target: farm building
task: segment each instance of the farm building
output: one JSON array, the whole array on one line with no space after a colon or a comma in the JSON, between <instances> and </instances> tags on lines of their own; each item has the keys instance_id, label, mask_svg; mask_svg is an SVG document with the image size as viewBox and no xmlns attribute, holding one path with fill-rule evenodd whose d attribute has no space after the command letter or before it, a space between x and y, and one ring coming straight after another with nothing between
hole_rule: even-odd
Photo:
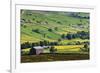
<instances>
[{"instance_id":1,"label":"farm building","mask_svg":"<svg viewBox=\"0 0 100 73\"><path fill-rule=\"evenodd\" d=\"M31 47L30 54L33 55L40 55L38 54L43 53L45 47L46 48L49 46L37 46L32 48Z\"/></svg>"}]
</instances>

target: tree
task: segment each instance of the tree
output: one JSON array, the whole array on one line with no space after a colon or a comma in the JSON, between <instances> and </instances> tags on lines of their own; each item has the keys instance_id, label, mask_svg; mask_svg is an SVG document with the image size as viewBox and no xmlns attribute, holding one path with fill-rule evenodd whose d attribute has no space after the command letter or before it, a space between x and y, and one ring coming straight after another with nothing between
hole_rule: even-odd
<instances>
[{"instance_id":1,"label":"tree","mask_svg":"<svg viewBox=\"0 0 100 73\"><path fill-rule=\"evenodd\" d=\"M76 41L76 45L81 45L81 42L80 41Z\"/></svg>"},{"instance_id":2,"label":"tree","mask_svg":"<svg viewBox=\"0 0 100 73\"><path fill-rule=\"evenodd\" d=\"M44 46L44 42L42 41L40 41L40 46Z\"/></svg>"},{"instance_id":3,"label":"tree","mask_svg":"<svg viewBox=\"0 0 100 73\"><path fill-rule=\"evenodd\" d=\"M37 20L37 22L36 20L37 24L42 24L40 23L42 22Z\"/></svg>"},{"instance_id":4,"label":"tree","mask_svg":"<svg viewBox=\"0 0 100 73\"><path fill-rule=\"evenodd\" d=\"M60 40L62 39L58 39L58 42L62 41Z\"/></svg>"},{"instance_id":5,"label":"tree","mask_svg":"<svg viewBox=\"0 0 100 73\"><path fill-rule=\"evenodd\" d=\"M45 21L46 24L49 24L47 23L49 22Z\"/></svg>"},{"instance_id":6,"label":"tree","mask_svg":"<svg viewBox=\"0 0 100 73\"><path fill-rule=\"evenodd\" d=\"M59 21L56 22L59 24L61 24L61 22Z\"/></svg>"},{"instance_id":7,"label":"tree","mask_svg":"<svg viewBox=\"0 0 100 73\"><path fill-rule=\"evenodd\" d=\"M32 19L35 20L35 18Z\"/></svg>"},{"instance_id":8,"label":"tree","mask_svg":"<svg viewBox=\"0 0 100 73\"><path fill-rule=\"evenodd\" d=\"M35 43L32 43L32 47L36 46L35 45Z\"/></svg>"},{"instance_id":9,"label":"tree","mask_svg":"<svg viewBox=\"0 0 100 73\"><path fill-rule=\"evenodd\" d=\"M53 41L54 45L58 45L58 42L54 42Z\"/></svg>"},{"instance_id":10,"label":"tree","mask_svg":"<svg viewBox=\"0 0 100 73\"><path fill-rule=\"evenodd\" d=\"M41 43L37 42L36 41L35 46L40 46L40 44Z\"/></svg>"},{"instance_id":11,"label":"tree","mask_svg":"<svg viewBox=\"0 0 100 73\"><path fill-rule=\"evenodd\" d=\"M52 42L48 43L52 46L54 46L54 43Z\"/></svg>"},{"instance_id":12,"label":"tree","mask_svg":"<svg viewBox=\"0 0 100 73\"><path fill-rule=\"evenodd\" d=\"M44 39L46 36L45 32L43 35Z\"/></svg>"},{"instance_id":13,"label":"tree","mask_svg":"<svg viewBox=\"0 0 100 73\"><path fill-rule=\"evenodd\" d=\"M55 46L51 46L50 51L50 53L54 54L54 53L58 50L53 47Z\"/></svg>"},{"instance_id":14,"label":"tree","mask_svg":"<svg viewBox=\"0 0 100 73\"><path fill-rule=\"evenodd\" d=\"M50 27L48 30L48 31L52 32L53 31Z\"/></svg>"},{"instance_id":15,"label":"tree","mask_svg":"<svg viewBox=\"0 0 100 73\"><path fill-rule=\"evenodd\" d=\"M40 33L39 29L32 29L33 32Z\"/></svg>"},{"instance_id":16,"label":"tree","mask_svg":"<svg viewBox=\"0 0 100 73\"><path fill-rule=\"evenodd\" d=\"M69 41L70 40L72 39L72 34L68 33L66 37Z\"/></svg>"},{"instance_id":17,"label":"tree","mask_svg":"<svg viewBox=\"0 0 100 73\"><path fill-rule=\"evenodd\" d=\"M43 42L43 45L47 46L48 44L48 43L45 39Z\"/></svg>"},{"instance_id":18,"label":"tree","mask_svg":"<svg viewBox=\"0 0 100 73\"><path fill-rule=\"evenodd\" d=\"M65 34L62 34L61 36L64 40L66 38Z\"/></svg>"},{"instance_id":19,"label":"tree","mask_svg":"<svg viewBox=\"0 0 100 73\"><path fill-rule=\"evenodd\" d=\"M22 26L25 28L28 26L24 25Z\"/></svg>"},{"instance_id":20,"label":"tree","mask_svg":"<svg viewBox=\"0 0 100 73\"><path fill-rule=\"evenodd\" d=\"M78 37L82 39L89 39L89 30L88 32L82 31L78 31L80 32L77 32Z\"/></svg>"},{"instance_id":21,"label":"tree","mask_svg":"<svg viewBox=\"0 0 100 73\"><path fill-rule=\"evenodd\" d=\"M89 45L87 44L84 45L85 51L89 52Z\"/></svg>"},{"instance_id":22,"label":"tree","mask_svg":"<svg viewBox=\"0 0 100 73\"><path fill-rule=\"evenodd\" d=\"M80 19L81 24L82 22L82 20Z\"/></svg>"},{"instance_id":23,"label":"tree","mask_svg":"<svg viewBox=\"0 0 100 73\"><path fill-rule=\"evenodd\" d=\"M21 44L21 49L30 48L31 48L31 44L28 42L24 42L26 43Z\"/></svg>"},{"instance_id":24,"label":"tree","mask_svg":"<svg viewBox=\"0 0 100 73\"><path fill-rule=\"evenodd\" d=\"M81 51L85 52L89 52L89 45L88 44L84 44L84 46L85 47L81 48Z\"/></svg>"},{"instance_id":25,"label":"tree","mask_svg":"<svg viewBox=\"0 0 100 73\"><path fill-rule=\"evenodd\" d=\"M75 32L73 35L72 33L72 37L73 39L78 38L78 36Z\"/></svg>"},{"instance_id":26,"label":"tree","mask_svg":"<svg viewBox=\"0 0 100 73\"><path fill-rule=\"evenodd\" d=\"M35 55L36 54L36 50L33 46L30 50L29 55Z\"/></svg>"}]
</instances>

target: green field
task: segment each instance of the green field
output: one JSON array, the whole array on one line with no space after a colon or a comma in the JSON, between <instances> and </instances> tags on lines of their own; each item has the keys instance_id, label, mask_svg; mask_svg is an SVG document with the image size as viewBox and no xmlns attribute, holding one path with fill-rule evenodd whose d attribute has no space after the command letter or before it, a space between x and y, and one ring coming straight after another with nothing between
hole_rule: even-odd
<instances>
[{"instance_id":1,"label":"green field","mask_svg":"<svg viewBox=\"0 0 100 73\"><path fill-rule=\"evenodd\" d=\"M42 40L55 41L56 41L56 40L61 38L61 34L66 34L70 32L71 33L75 33L79 31L89 31L89 27L88 29L89 24L89 20L84 18L80 19L80 18L70 16L69 12L70 13L69 11L68 13L66 12L67 13L61 12L53 12L55 13L51 12L35 11L26 10L22 10L21 17L21 22L22 20L21 27L21 43L29 41L30 42L37 42ZM78 13L81 17L81 15L84 16L82 15L86 16L87 14L87 16L90 14L86 13ZM48 31L49 28L53 29L52 30L52 32ZM35 30L38 29L38 33L31 30ZM45 34L45 37L42 35ZM54 29L57 28L57 30Z\"/></svg>"},{"instance_id":2,"label":"green field","mask_svg":"<svg viewBox=\"0 0 100 73\"><path fill-rule=\"evenodd\" d=\"M21 14L20 19L21 25L20 23L21 34L20 38L22 39L20 41L21 45L21 62L38 62L47 61L51 60L48 58L52 57L54 58L50 61L65 60L78 60L89 59L89 49L90 51L89 44L90 40L89 33L89 26L90 22L89 21L90 17L89 13L81 12L68 12L46 11L40 11L30 10L26 10L22 9L20 13ZM44 48L43 52L41 54L43 55L28 55L30 54L30 50L34 47L36 47L37 46L49 46L49 48ZM57 54L55 55L53 57L53 54ZM53 51L51 50L49 49L53 49ZM70 56L69 54L70 52ZM77 58L78 57L80 58Z\"/></svg>"}]
</instances>

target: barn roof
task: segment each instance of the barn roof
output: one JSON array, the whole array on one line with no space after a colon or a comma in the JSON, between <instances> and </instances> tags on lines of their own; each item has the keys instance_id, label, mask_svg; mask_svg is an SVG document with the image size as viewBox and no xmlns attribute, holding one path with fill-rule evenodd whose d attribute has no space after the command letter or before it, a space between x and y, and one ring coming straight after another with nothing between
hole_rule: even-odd
<instances>
[{"instance_id":1,"label":"barn roof","mask_svg":"<svg viewBox=\"0 0 100 73\"><path fill-rule=\"evenodd\" d=\"M39 49L43 49L49 47L47 46L36 46L32 48Z\"/></svg>"},{"instance_id":2,"label":"barn roof","mask_svg":"<svg viewBox=\"0 0 100 73\"><path fill-rule=\"evenodd\" d=\"M32 48L39 49L43 49L45 47L37 46Z\"/></svg>"}]
</instances>

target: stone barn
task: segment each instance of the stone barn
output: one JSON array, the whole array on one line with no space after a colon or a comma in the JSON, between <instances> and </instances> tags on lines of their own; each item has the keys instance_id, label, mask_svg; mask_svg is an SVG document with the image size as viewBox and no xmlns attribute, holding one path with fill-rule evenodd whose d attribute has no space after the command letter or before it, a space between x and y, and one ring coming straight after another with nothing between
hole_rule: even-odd
<instances>
[{"instance_id":1,"label":"stone barn","mask_svg":"<svg viewBox=\"0 0 100 73\"><path fill-rule=\"evenodd\" d=\"M38 55L42 53L44 53L45 48L50 48L50 46L34 46L36 47L32 47L30 50L29 54L32 55Z\"/></svg>"},{"instance_id":2,"label":"stone barn","mask_svg":"<svg viewBox=\"0 0 100 73\"><path fill-rule=\"evenodd\" d=\"M31 48L30 53L32 55L39 55L40 53L44 53L43 52L44 47L38 46Z\"/></svg>"},{"instance_id":3,"label":"stone barn","mask_svg":"<svg viewBox=\"0 0 100 73\"><path fill-rule=\"evenodd\" d=\"M39 55L40 53L44 53L43 52L44 47L38 46L39 47L34 47L36 50L36 55Z\"/></svg>"}]
</instances>

